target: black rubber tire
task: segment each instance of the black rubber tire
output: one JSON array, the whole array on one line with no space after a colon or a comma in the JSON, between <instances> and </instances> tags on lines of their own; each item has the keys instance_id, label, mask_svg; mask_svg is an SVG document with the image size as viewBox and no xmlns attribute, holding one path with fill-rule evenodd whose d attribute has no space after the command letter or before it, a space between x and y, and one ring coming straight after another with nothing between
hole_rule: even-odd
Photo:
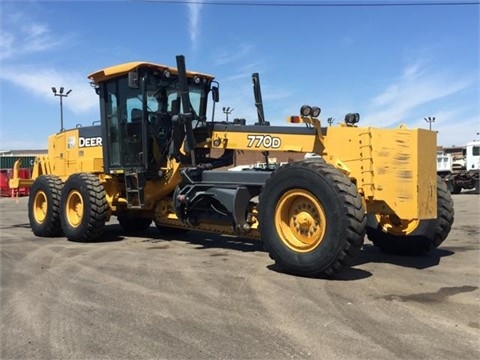
<instances>
[{"instance_id":1,"label":"black rubber tire","mask_svg":"<svg viewBox=\"0 0 480 360\"><path fill-rule=\"evenodd\" d=\"M28 213L31 230L36 236L43 237L51 237L62 236L63 234L60 221L60 200L63 184L59 177L51 175L40 175L34 182L31 187L28 204ZM35 214L36 212L35 208L39 211L38 207L42 205L46 203L46 207L43 219L39 219Z\"/></svg>"},{"instance_id":2,"label":"black rubber tire","mask_svg":"<svg viewBox=\"0 0 480 360\"><path fill-rule=\"evenodd\" d=\"M78 173L70 176L66 182L63 188L61 200L61 223L65 235L70 241L83 242L88 242L97 240L104 230L108 209L108 205L106 199L106 194L103 186L96 175L85 173ZM70 208L76 199L81 202L80 213L79 213ZM78 223L73 223L76 219Z\"/></svg>"},{"instance_id":3,"label":"black rubber tire","mask_svg":"<svg viewBox=\"0 0 480 360\"><path fill-rule=\"evenodd\" d=\"M383 232L378 225L374 215L367 215L367 235L370 241L383 251L391 254L402 255L423 255L435 249L442 244L447 237L451 229L454 219L454 204L450 193L444 180L439 177L437 179L437 218L430 220L421 220L417 228L408 235L396 235Z\"/></svg>"},{"instance_id":4,"label":"black rubber tire","mask_svg":"<svg viewBox=\"0 0 480 360\"><path fill-rule=\"evenodd\" d=\"M462 187L457 185L454 185L453 183L452 188L450 191L452 194L460 194L461 190L462 192Z\"/></svg>"},{"instance_id":5,"label":"black rubber tire","mask_svg":"<svg viewBox=\"0 0 480 360\"><path fill-rule=\"evenodd\" d=\"M138 233L145 232L150 226L152 222L152 219L148 218L133 217L120 215L117 218L120 225L125 232L130 233Z\"/></svg>"},{"instance_id":6,"label":"black rubber tire","mask_svg":"<svg viewBox=\"0 0 480 360\"><path fill-rule=\"evenodd\" d=\"M364 242L366 222L365 211L361 198L355 186L347 176L332 166L321 161L304 160L287 164L277 169L267 181L259 199L259 229L262 241L271 258L287 273L304 276L317 276L330 277L336 273L352 265ZM277 222L275 214L279 201L291 191L311 195L316 203L321 206L325 219L324 234L318 238L318 244L315 248L298 251L286 244L282 237L287 237L277 232ZM279 220L279 226L286 223ZM292 202L287 208L293 207Z\"/></svg>"}]
</instances>

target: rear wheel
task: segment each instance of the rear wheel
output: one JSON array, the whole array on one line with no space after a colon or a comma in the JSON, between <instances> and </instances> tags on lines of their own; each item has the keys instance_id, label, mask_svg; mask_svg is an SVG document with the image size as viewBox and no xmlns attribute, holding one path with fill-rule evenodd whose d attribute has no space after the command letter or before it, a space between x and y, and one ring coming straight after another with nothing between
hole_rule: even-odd
<instances>
[{"instance_id":1,"label":"rear wheel","mask_svg":"<svg viewBox=\"0 0 480 360\"><path fill-rule=\"evenodd\" d=\"M147 230L150 226L152 222L152 219L148 218L144 218L124 216L118 216L117 218L120 225L124 231L132 233L139 232L143 232Z\"/></svg>"},{"instance_id":2,"label":"rear wheel","mask_svg":"<svg viewBox=\"0 0 480 360\"><path fill-rule=\"evenodd\" d=\"M403 220L395 226L388 222L388 218L373 214L368 214L367 231L368 238L378 247L383 251L394 254L405 255L420 255L435 249L445 240L449 233L454 220L454 212L453 201L445 183L439 176L437 182L437 218L430 220Z\"/></svg>"},{"instance_id":3,"label":"rear wheel","mask_svg":"<svg viewBox=\"0 0 480 360\"><path fill-rule=\"evenodd\" d=\"M59 212L60 206L60 200L63 184L59 177L51 175L42 175L35 180L30 190L28 209L29 220L31 229L36 236L43 237L53 237L62 235L62 230L60 222L60 216Z\"/></svg>"},{"instance_id":4,"label":"rear wheel","mask_svg":"<svg viewBox=\"0 0 480 360\"><path fill-rule=\"evenodd\" d=\"M273 260L287 272L307 276L330 276L351 265L362 246L365 232L365 211L360 197L355 186L348 177L330 165L320 161L301 161L290 163L276 170L266 183L259 200L259 230L266 249Z\"/></svg>"},{"instance_id":5,"label":"rear wheel","mask_svg":"<svg viewBox=\"0 0 480 360\"><path fill-rule=\"evenodd\" d=\"M84 173L78 173L70 176L64 186L61 199L61 221L63 230L66 237L71 241L86 242L95 240L103 233L108 209L105 190L96 175Z\"/></svg>"}]
</instances>

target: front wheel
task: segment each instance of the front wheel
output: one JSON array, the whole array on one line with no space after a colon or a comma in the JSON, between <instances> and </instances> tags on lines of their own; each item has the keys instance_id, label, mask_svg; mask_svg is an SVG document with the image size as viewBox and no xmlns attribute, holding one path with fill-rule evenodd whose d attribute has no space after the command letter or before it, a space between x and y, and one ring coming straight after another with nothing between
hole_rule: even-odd
<instances>
[{"instance_id":1,"label":"front wheel","mask_svg":"<svg viewBox=\"0 0 480 360\"><path fill-rule=\"evenodd\" d=\"M363 204L355 186L347 176L333 167L320 161L301 161L290 163L276 170L266 183L259 199L259 228L262 241L271 258L288 273L306 276L330 276L351 265L363 244L366 220Z\"/></svg>"},{"instance_id":2,"label":"front wheel","mask_svg":"<svg viewBox=\"0 0 480 360\"><path fill-rule=\"evenodd\" d=\"M94 241L103 233L108 209L105 191L97 176L93 174L81 173L70 175L62 191L61 204L61 218L62 228L66 237L72 241L83 242Z\"/></svg>"},{"instance_id":3,"label":"front wheel","mask_svg":"<svg viewBox=\"0 0 480 360\"><path fill-rule=\"evenodd\" d=\"M420 255L426 253L435 249L447 238L454 220L454 207L451 195L444 180L439 177L437 179L437 218L429 220L419 220L403 221L402 229L397 231L387 222L383 222L381 216L373 214L368 214L367 231L367 235L370 241L384 252L401 255Z\"/></svg>"}]
</instances>

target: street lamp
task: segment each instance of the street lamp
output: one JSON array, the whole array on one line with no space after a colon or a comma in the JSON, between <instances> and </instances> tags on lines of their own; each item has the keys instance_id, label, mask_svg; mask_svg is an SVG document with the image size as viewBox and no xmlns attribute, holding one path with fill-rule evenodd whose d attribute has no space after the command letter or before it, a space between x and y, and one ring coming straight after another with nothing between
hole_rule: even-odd
<instances>
[{"instance_id":1,"label":"street lamp","mask_svg":"<svg viewBox=\"0 0 480 360\"><path fill-rule=\"evenodd\" d=\"M330 127L331 125L332 127L332 124L335 119L336 118L330 117L327 119L327 121Z\"/></svg>"},{"instance_id":2,"label":"street lamp","mask_svg":"<svg viewBox=\"0 0 480 360\"><path fill-rule=\"evenodd\" d=\"M227 107L223 107L223 111L226 115L226 122L228 122L228 115L232 113L234 109L234 108Z\"/></svg>"},{"instance_id":3,"label":"street lamp","mask_svg":"<svg viewBox=\"0 0 480 360\"><path fill-rule=\"evenodd\" d=\"M61 126L60 131L62 131L64 130L63 123L63 97L67 97L71 92L72 91L71 89L64 93L64 87L60 87L58 92L57 94L57 89L54 87L51 88L54 95L55 96L59 96L60 98L60 108L61 122Z\"/></svg>"},{"instance_id":4,"label":"street lamp","mask_svg":"<svg viewBox=\"0 0 480 360\"><path fill-rule=\"evenodd\" d=\"M429 118L424 118L425 121L429 123L429 130L432 130L432 123L435 122L435 117L427 117Z\"/></svg>"}]
</instances>

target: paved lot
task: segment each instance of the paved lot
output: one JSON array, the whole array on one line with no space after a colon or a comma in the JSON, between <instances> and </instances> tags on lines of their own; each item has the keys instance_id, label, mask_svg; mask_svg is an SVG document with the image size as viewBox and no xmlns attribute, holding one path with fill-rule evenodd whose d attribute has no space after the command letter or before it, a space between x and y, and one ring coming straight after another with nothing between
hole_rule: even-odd
<instances>
[{"instance_id":1,"label":"paved lot","mask_svg":"<svg viewBox=\"0 0 480 360\"><path fill-rule=\"evenodd\" d=\"M454 228L444 245L425 258L389 256L381 253L367 242L355 266L334 280L300 278L279 273L257 242L192 232L180 239L162 239L153 225L143 237L125 237L116 223L107 226L108 233L103 242L87 244L69 242L65 238L47 239L35 238L29 228L26 208L27 200L0 199L1 221L1 359L360 359L480 359L480 262L479 195L462 194L454 196L456 214Z\"/></svg>"}]
</instances>

